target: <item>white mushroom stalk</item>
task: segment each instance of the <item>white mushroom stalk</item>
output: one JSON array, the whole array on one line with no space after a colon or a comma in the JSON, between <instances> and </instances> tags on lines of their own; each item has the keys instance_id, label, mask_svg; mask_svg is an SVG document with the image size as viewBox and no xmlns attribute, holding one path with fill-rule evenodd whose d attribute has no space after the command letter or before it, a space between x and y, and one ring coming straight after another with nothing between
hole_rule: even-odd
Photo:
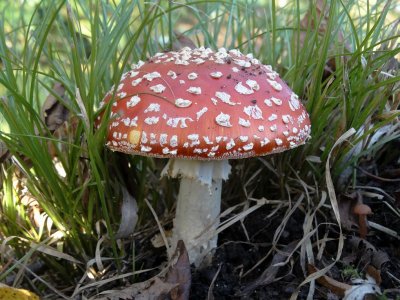
<instances>
[{"instance_id":1,"label":"white mushroom stalk","mask_svg":"<svg viewBox=\"0 0 400 300\"><path fill-rule=\"evenodd\" d=\"M162 175L166 175L175 178L180 178L180 186L175 215L171 250L174 251L176 245L179 240L183 240L188 251L190 261L198 267L203 261L208 262L212 255L212 251L217 247L217 238L216 230L219 224L219 217L221 205L221 201L222 181L228 179L231 168L227 160L201 162L200 161L177 159L171 159L163 170Z\"/></svg>"}]
</instances>

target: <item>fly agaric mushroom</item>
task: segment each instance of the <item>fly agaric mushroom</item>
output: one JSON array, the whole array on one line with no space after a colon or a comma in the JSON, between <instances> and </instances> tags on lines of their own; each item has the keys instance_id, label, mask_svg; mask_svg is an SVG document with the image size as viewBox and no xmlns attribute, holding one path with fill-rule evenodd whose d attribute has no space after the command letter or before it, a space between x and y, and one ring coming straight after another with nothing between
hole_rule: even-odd
<instances>
[{"instance_id":1,"label":"fly agaric mushroom","mask_svg":"<svg viewBox=\"0 0 400 300\"><path fill-rule=\"evenodd\" d=\"M218 245L215 230L219 222L222 180L226 180L230 172L229 159L234 159L265 155L283 151L301 145L309 138L311 128L308 114L300 102L298 98L271 67L262 64L250 54L244 55L238 50L226 50L222 48L215 52L208 48L191 49L186 47L177 52L158 53L146 62L140 62L130 71L124 74L117 88L112 88L105 97L102 106L112 100L107 146L111 149L131 154L166 158L170 159L162 174L181 179L173 230L172 247L179 240L184 240L191 262L199 265L205 255ZM204 238L204 231L215 232ZM101 123L102 114L96 122Z\"/></svg>"}]
</instances>

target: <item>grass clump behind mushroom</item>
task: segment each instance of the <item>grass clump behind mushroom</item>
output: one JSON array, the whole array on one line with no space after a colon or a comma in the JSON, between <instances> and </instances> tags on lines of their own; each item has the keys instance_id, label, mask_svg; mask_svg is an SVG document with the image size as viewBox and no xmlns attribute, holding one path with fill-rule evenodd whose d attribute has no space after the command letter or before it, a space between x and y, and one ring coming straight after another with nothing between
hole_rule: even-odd
<instances>
[{"instance_id":1,"label":"grass clump behind mushroom","mask_svg":"<svg viewBox=\"0 0 400 300\"><path fill-rule=\"evenodd\" d=\"M50 295L59 293L71 296L79 278L85 288L75 290L84 295L94 295L95 291L87 283L130 269L135 275L140 267L144 253L135 252L135 243L141 245L158 231L145 199L149 201L163 228L168 230L173 212L177 185L158 181L158 175L164 164L148 159L123 156L104 150L104 127L94 134L94 122L99 103L111 85L119 82L121 75L133 64L163 50L169 50L176 41L175 30L181 31L198 46L238 48L244 53L252 53L264 63L272 65L304 102L312 118L313 131L312 140L306 145L292 152L235 163L231 180L224 185L223 210L237 203L243 204L229 221L238 221L256 207L252 202L268 195L269 199L284 201L289 205L271 204L271 208L288 208L280 228L274 228L273 248L277 249L290 216L298 208L304 215L304 238L298 246L302 267L306 270L305 259L316 259L313 246L316 241L317 216L322 216L327 223L334 221L330 213L333 186L325 181L332 178L337 190L346 191L355 187L356 169L347 169L365 157L379 152L389 141L399 138L399 118L398 24L395 19L395 2L386 1L366 6L353 2L327 1L326 14L319 14L317 6L290 1L283 7L274 2L259 3L255 1L232 2L214 1L199 3L186 1L181 4L163 1L153 3L138 1L46 1L0 4L3 17L0 21L0 104L2 153L1 151L0 226L2 272L0 280L18 284L39 280L20 276L29 273L24 267L39 263L47 274L57 272L57 278L50 279L45 274L37 292ZM124 194L121 187L125 185L138 204L139 219L135 234L116 240ZM49 131L40 115L42 104L50 93L69 110L69 119L54 133ZM57 95L52 88L57 81L65 87L65 96ZM355 131L334 148L334 144L353 127ZM328 227L327 234L336 230Z\"/></svg>"}]
</instances>

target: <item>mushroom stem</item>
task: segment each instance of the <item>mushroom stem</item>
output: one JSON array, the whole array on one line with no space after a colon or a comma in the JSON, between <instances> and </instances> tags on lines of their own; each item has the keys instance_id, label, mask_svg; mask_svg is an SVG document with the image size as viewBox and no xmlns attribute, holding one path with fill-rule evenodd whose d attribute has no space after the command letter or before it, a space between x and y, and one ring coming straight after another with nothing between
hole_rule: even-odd
<instances>
[{"instance_id":1,"label":"mushroom stem","mask_svg":"<svg viewBox=\"0 0 400 300\"><path fill-rule=\"evenodd\" d=\"M172 252L178 241L183 240L188 251L190 262L198 266L202 263L207 263L206 259L214 248L217 246L217 237L216 230L219 224L219 219L221 200L222 181L228 178L230 171L230 166L228 160L214 161L198 161L178 159L171 159L161 174L173 177L180 177L181 180L174 223L172 242Z\"/></svg>"},{"instance_id":2,"label":"mushroom stem","mask_svg":"<svg viewBox=\"0 0 400 300\"><path fill-rule=\"evenodd\" d=\"M197 265L200 264L204 257L213 249L217 246L217 238L216 230L219 224L219 218L221 202L221 197L222 179L213 180L211 186L203 185L196 179L182 178L181 181L174 222L173 239L174 245L179 240L183 240L188 250L188 254L191 262Z\"/></svg>"}]
</instances>

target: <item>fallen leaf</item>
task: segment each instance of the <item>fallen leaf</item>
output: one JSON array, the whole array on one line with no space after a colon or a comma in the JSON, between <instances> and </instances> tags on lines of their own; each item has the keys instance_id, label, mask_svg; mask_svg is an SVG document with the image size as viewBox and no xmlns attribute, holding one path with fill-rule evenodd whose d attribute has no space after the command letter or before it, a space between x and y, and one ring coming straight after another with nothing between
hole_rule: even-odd
<instances>
[{"instance_id":1,"label":"fallen leaf","mask_svg":"<svg viewBox=\"0 0 400 300\"><path fill-rule=\"evenodd\" d=\"M147 299L158 300L168 299L177 300L185 300L189 299L189 294L191 283L190 263L187 251L182 241L178 241L177 246L164 279L162 279L160 275L143 282L136 283L122 290L114 290L103 292L101 297L92 298L98 300L126 300L130 299L141 300L149 300Z\"/></svg>"},{"instance_id":2,"label":"fallen leaf","mask_svg":"<svg viewBox=\"0 0 400 300\"><path fill-rule=\"evenodd\" d=\"M19 289L11 287L8 286L0 283L0 299L5 300L38 300L40 299L37 295L32 292L25 289Z\"/></svg>"},{"instance_id":3,"label":"fallen leaf","mask_svg":"<svg viewBox=\"0 0 400 300\"><path fill-rule=\"evenodd\" d=\"M66 95L64 86L60 83L55 83L52 89L52 93L47 97L42 107L42 118L45 124L50 132L54 132L58 128L68 119L69 113L68 109L64 105L63 103L59 101L59 97L65 101L68 100Z\"/></svg>"},{"instance_id":4,"label":"fallen leaf","mask_svg":"<svg viewBox=\"0 0 400 300\"><path fill-rule=\"evenodd\" d=\"M349 231L353 229L354 226L357 226L357 219L353 212L353 208L357 200L355 196L355 193L353 193L349 195L341 195L338 202L339 212L340 216L341 224L343 228Z\"/></svg>"},{"instance_id":5,"label":"fallen leaf","mask_svg":"<svg viewBox=\"0 0 400 300\"><path fill-rule=\"evenodd\" d=\"M165 299L169 295L172 289L177 285L164 282L158 276L143 282L136 283L122 290L112 290L101 293L105 296L103 297L97 297L93 299L100 300L129 300L133 299L138 300L145 300L154 299L152 300Z\"/></svg>"},{"instance_id":6,"label":"fallen leaf","mask_svg":"<svg viewBox=\"0 0 400 300\"><path fill-rule=\"evenodd\" d=\"M116 238L119 239L129 237L134 232L138 218L138 213L137 215L138 208L136 200L128 191L125 187L122 187L123 199L121 209L121 219L118 231L116 234Z\"/></svg>"},{"instance_id":7,"label":"fallen leaf","mask_svg":"<svg viewBox=\"0 0 400 300\"><path fill-rule=\"evenodd\" d=\"M175 32L175 36L176 38L173 42L172 47L172 51L178 51L185 47L188 47L192 49L196 48L196 46L192 40L186 36L184 34Z\"/></svg>"},{"instance_id":8,"label":"fallen leaf","mask_svg":"<svg viewBox=\"0 0 400 300\"><path fill-rule=\"evenodd\" d=\"M3 163L5 161L11 156L6 145L3 141L0 141L0 163Z\"/></svg>"},{"instance_id":9,"label":"fallen leaf","mask_svg":"<svg viewBox=\"0 0 400 300\"><path fill-rule=\"evenodd\" d=\"M175 252L172 257L172 263L166 275L166 282L172 284L177 284L176 288L171 291L171 298L174 300L182 300L189 299L189 295L191 283L191 273L189 257L184 243L182 240L179 240L176 248Z\"/></svg>"},{"instance_id":10,"label":"fallen leaf","mask_svg":"<svg viewBox=\"0 0 400 300\"><path fill-rule=\"evenodd\" d=\"M390 259L389 255L386 252L381 250L376 250L378 251L374 251L371 260L371 264L376 268L380 270L381 270L383 265L391 260Z\"/></svg>"},{"instance_id":11,"label":"fallen leaf","mask_svg":"<svg viewBox=\"0 0 400 300\"><path fill-rule=\"evenodd\" d=\"M382 281L380 270L379 270L373 266L372 265L368 265L366 269L366 274L374 279L378 286L379 285L383 282Z\"/></svg>"},{"instance_id":12,"label":"fallen leaf","mask_svg":"<svg viewBox=\"0 0 400 300\"><path fill-rule=\"evenodd\" d=\"M351 289L351 285L341 282L338 281L326 275L322 275L316 279L317 283L327 288L334 293L339 296L343 297L345 294L347 290ZM319 271L316 267L310 264L308 266L308 270L309 274L313 274Z\"/></svg>"}]
</instances>

